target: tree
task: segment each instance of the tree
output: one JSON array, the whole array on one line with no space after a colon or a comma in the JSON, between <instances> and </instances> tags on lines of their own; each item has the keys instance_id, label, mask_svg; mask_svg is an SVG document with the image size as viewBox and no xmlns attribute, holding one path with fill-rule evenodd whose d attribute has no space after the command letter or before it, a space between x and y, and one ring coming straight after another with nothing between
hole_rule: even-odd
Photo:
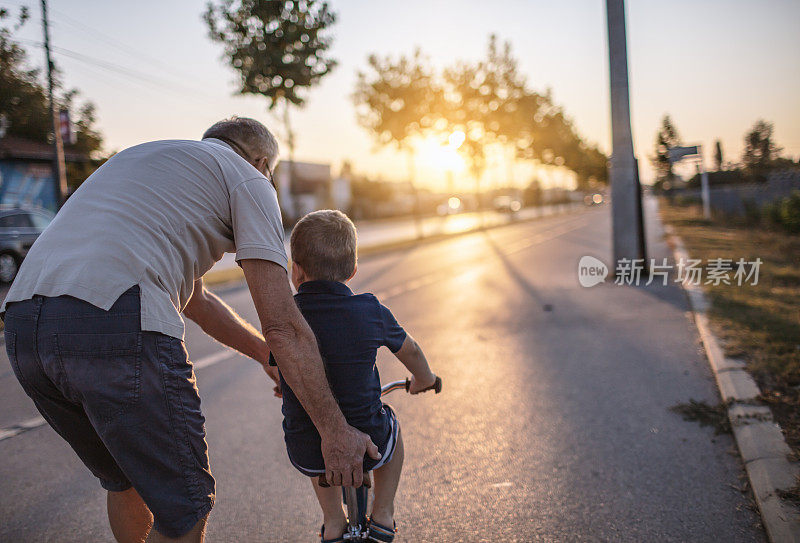
<instances>
[{"instance_id":1,"label":"tree","mask_svg":"<svg viewBox=\"0 0 800 543\"><path fill-rule=\"evenodd\" d=\"M452 129L463 129L468 136L460 150L466 154L477 180L485 166L485 148L490 145L512 146L515 158L538 159L545 163L569 168L577 174L580 187L586 187L594 181L607 181L607 158L597 147L587 145L578 134L571 120L566 117L562 108L554 104L550 91L542 94L528 90L526 78L519 73L517 59L512 55L510 43L504 42L501 47L493 34L489 40L486 57L478 63L459 63L444 72L447 94L452 102L448 109Z\"/></svg>"},{"instance_id":2,"label":"tree","mask_svg":"<svg viewBox=\"0 0 800 543\"><path fill-rule=\"evenodd\" d=\"M368 69L357 73L356 88L352 98L355 104L359 124L370 131L379 144L393 146L406 153L408 160L409 176L415 195L417 214L419 210L418 193L414 179L415 150L413 144L414 138L424 134L432 129L443 104L443 91L427 60L418 49L410 58L402 55L397 58L372 55L368 56ZM421 234L421 224L417 221L418 234Z\"/></svg>"},{"instance_id":3,"label":"tree","mask_svg":"<svg viewBox=\"0 0 800 543\"><path fill-rule=\"evenodd\" d=\"M290 119L290 107L303 107L305 100L305 92L315 85L336 66L336 61L326 55L333 41L328 32L336 19L327 2L318 0L219 0L217 4L209 1L204 17L211 39L223 45L225 58L240 75L240 94L255 94L268 98L270 111L280 104L284 107L283 116L290 159L294 163L295 138Z\"/></svg>"},{"instance_id":4,"label":"tree","mask_svg":"<svg viewBox=\"0 0 800 543\"><path fill-rule=\"evenodd\" d=\"M485 58L476 62L460 62L444 71L444 81L449 99L449 107L445 109L450 131L462 130L466 137L459 150L467 159L478 186L486 164L486 147L493 144L504 146L513 143L522 129L519 119L520 102L526 94L525 79L518 71L517 60L512 55L510 42L505 42L500 45L495 35L490 35Z\"/></svg>"},{"instance_id":5,"label":"tree","mask_svg":"<svg viewBox=\"0 0 800 543\"><path fill-rule=\"evenodd\" d=\"M49 112L47 93L39 80L39 71L27 67L25 50L15 41L13 35L28 20L28 10L22 7L16 21L9 27L1 24L12 15L6 10L0 8L0 116L3 116L8 124L7 134L43 143L49 143L52 129L52 119ZM56 108L70 112L76 134L76 143L69 149L96 160L102 145L102 136L95 126L96 120L94 104L87 102L80 106L76 104L78 94L77 90L73 89L56 95ZM77 188L96 168L96 163L88 161L81 164L67 164L67 178L71 189Z\"/></svg>"},{"instance_id":6,"label":"tree","mask_svg":"<svg viewBox=\"0 0 800 543\"><path fill-rule=\"evenodd\" d=\"M723 157L724 159L722 145L720 140L716 140L715 143L714 157L715 171L721 171L723 167Z\"/></svg>"},{"instance_id":7,"label":"tree","mask_svg":"<svg viewBox=\"0 0 800 543\"><path fill-rule=\"evenodd\" d=\"M353 96L359 124L370 131L380 145L393 145L401 150L413 153L412 141L414 137L422 135L434 125L437 106L441 104L441 89L427 60L418 49L412 57L402 55L397 58L372 55L368 57L368 71L358 71L355 91Z\"/></svg>"},{"instance_id":8,"label":"tree","mask_svg":"<svg viewBox=\"0 0 800 543\"><path fill-rule=\"evenodd\" d=\"M526 120L526 127L518 144L520 154L527 158L536 158L546 164L568 167L578 175L578 188L587 189L595 183L608 182L607 156L595 146L586 144L578 133L572 121L566 117L562 108L554 103L549 89L544 95L529 93L521 103L522 118Z\"/></svg>"},{"instance_id":9,"label":"tree","mask_svg":"<svg viewBox=\"0 0 800 543\"><path fill-rule=\"evenodd\" d=\"M669 148L676 147L681 145L681 139L668 114L663 117L659 131L657 132L655 146L655 155L651 157L651 161L656 172L658 181L670 180L674 177L672 165L669 159Z\"/></svg>"},{"instance_id":10,"label":"tree","mask_svg":"<svg viewBox=\"0 0 800 543\"><path fill-rule=\"evenodd\" d=\"M753 127L745 136L745 146L742 157L742 162L745 172L750 176L758 180L763 180L766 173L772 168L782 149L775 144L773 140L774 125L763 120L758 120Z\"/></svg>"},{"instance_id":11,"label":"tree","mask_svg":"<svg viewBox=\"0 0 800 543\"><path fill-rule=\"evenodd\" d=\"M371 131L381 145L392 144L409 153L409 166L413 166L413 140L420 136L434 134L444 141L461 131L464 136L458 150L464 157L475 179L478 190L487 162L487 149L514 150L514 159L539 159L546 163L569 168L577 173L581 186L607 179L607 157L595 146L590 146L583 142L572 123L553 102L549 94L541 95L526 88L526 78L520 73L509 42L500 43L495 36L490 36L485 57L477 61L455 63L440 72L434 71L418 49L411 58L368 57L369 71L359 73L354 97L360 124Z\"/></svg>"}]
</instances>

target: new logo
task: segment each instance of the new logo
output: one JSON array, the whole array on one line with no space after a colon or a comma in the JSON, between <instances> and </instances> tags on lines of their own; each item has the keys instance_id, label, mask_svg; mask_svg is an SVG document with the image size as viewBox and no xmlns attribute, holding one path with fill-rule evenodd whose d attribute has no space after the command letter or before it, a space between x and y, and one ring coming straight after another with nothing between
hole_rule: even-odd
<instances>
[{"instance_id":1,"label":"new logo","mask_svg":"<svg viewBox=\"0 0 800 543\"><path fill-rule=\"evenodd\" d=\"M608 275L608 268L600 259L587 255L580 258L578 265L578 273L579 283L584 287L591 287L603 282Z\"/></svg>"}]
</instances>

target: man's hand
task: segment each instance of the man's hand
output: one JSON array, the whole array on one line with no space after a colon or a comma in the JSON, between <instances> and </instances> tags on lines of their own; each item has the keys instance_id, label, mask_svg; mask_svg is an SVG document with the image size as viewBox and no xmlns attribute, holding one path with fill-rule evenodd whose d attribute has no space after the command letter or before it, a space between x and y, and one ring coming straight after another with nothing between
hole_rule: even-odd
<instances>
[{"instance_id":1,"label":"man's hand","mask_svg":"<svg viewBox=\"0 0 800 543\"><path fill-rule=\"evenodd\" d=\"M321 447L326 469L326 479L331 486L348 486L361 487L363 480L363 461L365 453L375 460L379 460L381 456L377 447L371 440L369 436L346 424L340 431L326 436L322 436Z\"/></svg>"},{"instance_id":2,"label":"man's hand","mask_svg":"<svg viewBox=\"0 0 800 543\"><path fill-rule=\"evenodd\" d=\"M282 398L282 392L280 386L279 372L277 367L266 364L262 364L263 368L266 374L271 378L274 383L273 390L274 396L278 398Z\"/></svg>"}]
</instances>

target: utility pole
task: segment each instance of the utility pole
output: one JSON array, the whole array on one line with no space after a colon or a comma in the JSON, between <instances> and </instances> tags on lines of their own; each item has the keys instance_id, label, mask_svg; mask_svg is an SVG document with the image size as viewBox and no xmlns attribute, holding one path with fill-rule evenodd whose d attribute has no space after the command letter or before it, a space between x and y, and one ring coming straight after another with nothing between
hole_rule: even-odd
<instances>
[{"instance_id":1,"label":"utility pole","mask_svg":"<svg viewBox=\"0 0 800 543\"><path fill-rule=\"evenodd\" d=\"M54 99L54 83L53 70L54 66L51 57L47 8L47 0L41 0L42 20L48 84L49 102L49 111L53 128L53 141L54 151L53 172L55 177L59 207L65 202L68 190L67 186L63 145L60 127L60 121Z\"/></svg>"},{"instance_id":2,"label":"utility pole","mask_svg":"<svg viewBox=\"0 0 800 543\"><path fill-rule=\"evenodd\" d=\"M701 194L704 219L711 219L710 200L710 194L708 178L708 173L704 165L702 149L700 144L695 146L679 147L668 148L668 160L673 164L678 162L687 157L695 157L697 160L696 167L701 179Z\"/></svg>"},{"instance_id":3,"label":"utility pole","mask_svg":"<svg viewBox=\"0 0 800 543\"><path fill-rule=\"evenodd\" d=\"M614 266L622 259L646 259L646 254L641 203L641 189L638 176L638 165L634 154L631 129L626 37L624 0L606 0L609 50L611 118L612 134L612 153L610 168L610 180L612 200L612 215Z\"/></svg>"}]
</instances>

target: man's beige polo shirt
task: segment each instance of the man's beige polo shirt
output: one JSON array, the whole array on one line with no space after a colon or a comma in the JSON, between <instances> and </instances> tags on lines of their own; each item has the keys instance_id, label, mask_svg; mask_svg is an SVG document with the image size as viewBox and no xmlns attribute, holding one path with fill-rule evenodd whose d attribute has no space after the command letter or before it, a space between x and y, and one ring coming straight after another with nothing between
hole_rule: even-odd
<instances>
[{"instance_id":1,"label":"man's beige polo shirt","mask_svg":"<svg viewBox=\"0 0 800 543\"><path fill-rule=\"evenodd\" d=\"M207 139L202 141L167 140L141 144L118 153L91 175L69 199L49 226L34 244L24 261L0 311L10 302L26 300L37 294L50 297L69 295L108 310L123 292L135 285L141 288L141 330L154 331L182 339L185 325L180 313L191 297L195 280L201 277L227 252L235 252L237 261L244 259L263 259L287 267L283 227L275 189L263 175L221 140Z\"/></svg>"}]
</instances>

